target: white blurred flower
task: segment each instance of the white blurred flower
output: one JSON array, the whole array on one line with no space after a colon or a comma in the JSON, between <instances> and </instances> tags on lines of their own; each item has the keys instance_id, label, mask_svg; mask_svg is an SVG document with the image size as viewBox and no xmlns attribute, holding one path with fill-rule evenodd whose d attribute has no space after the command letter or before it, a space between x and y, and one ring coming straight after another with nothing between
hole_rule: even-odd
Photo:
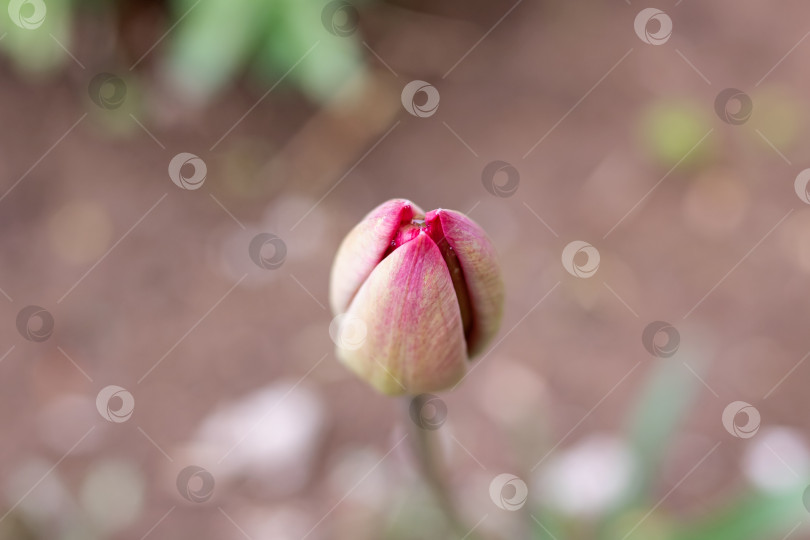
<instances>
[{"instance_id":1,"label":"white blurred flower","mask_svg":"<svg viewBox=\"0 0 810 540\"><path fill-rule=\"evenodd\" d=\"M633 457L627 445L616 437L605 435L592 435L571 448L557 454L550 459L539 473L539 480L536 484L541 492L536 495L565 513L573 515L595 515L609 508L629 486L635 466Z\"/></svg>"},{"instance_id":2,"label":"white blurred flower","mask_svg":"<svg viewBox=\"0 0 810 540\"><path fill-rule=\"evenodd\" d=\"M38 458L32 458L15 465L3 483L3 490L7 502L13 503L19 501L17 508L35 523L49 524L53 520L59 521L71 513L76 513L77 509L69 491L58 471L50 471L54 463ZM36 490L28 491L40 480Z\"/></svg>"},{"instance_id":3,"label":"white blurred flower","mask_svg":"<svg viewBox=\"0 0 810 540\"><path fill-rule=\"evenodd\" d=\"M288 494L301 488L309 478L323 435L325 420L324 406L317 394L291 381L273 383L231 403L220 406L202 422L186 451L187 457L211 472L219 484L235 478L248 478L265 491L277 494Z\"/></svg>"},{"instance_id":4,"label":"white blurred flower","mask_svg":"<svg viewBox=\"0 0 810 540\"><path fill-rule=\"evenodd\" d=\"M810 471L810 453L802 435L796 430L788 427L780 426L762 428L755 438L751 439L746 448L746 452L743 458L743 470L747 479L758 488L769 491L777 491L807 482Z\"/></svg>"},{"instance_id":5,"label":"white blurred flower","mask_svg":"<svg viewBox=\"0 0 810 540\"><path fill-rule=\"evenodd\" d=\"M133 523L141 513L144 501L145 483L141 472L132 464L127 461L108 459L91 465L80 489L80 502L88 516L97 529L105 533L117 532Z\"/></svg>"},{"instance_id":6,"label":"white blurred flower","mask_svg":"<svg viewBox=\"0 0 810 540\"><path fill-rule=\"evenodd\" d=\"M244 540L246 536L256 539L265 538L276 540L300 540L311 529L314 524L312 517L302 510L291 505L266 507L258 507L242 505L234 509L225 509L230 517L238 524L241 530L233 528L225 529L230 532L232 540Z\"/></svg>"}]
</instances>

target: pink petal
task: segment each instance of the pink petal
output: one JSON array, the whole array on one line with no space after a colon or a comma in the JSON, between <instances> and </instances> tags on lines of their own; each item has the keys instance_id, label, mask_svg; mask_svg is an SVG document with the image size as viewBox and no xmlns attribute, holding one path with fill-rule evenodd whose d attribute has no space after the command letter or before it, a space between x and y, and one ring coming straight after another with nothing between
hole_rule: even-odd
<instances>
[{"instance_id":1,"label":"pink petal","mask_svg":"<svg viewBox=\"0 0 810 540\"><path fill-rule=\"evenodd\" d=\"M415 204L405 199L392 199L378 206L367 215L348 234L340 246L333 262L330 280L330 303L333 313L338 314L345 312L356 293L383 257L403 220L408 221L415 215L424 215L423 211Z\"/></svg>"},{"instance_id":2,"label":"pink petal","mask_svg":"<svg viewBox=\"0 0 810 540\"><path fill-rule=\"evenodd\" d=\"M386 394L416 394L444 389L459 381L466 370L466 348L458 304L448 271L436 244L423 232L413 240L396 249L377 266L362 286L348 309L346 317L364 320L367 332L363 343L358 347L345 348L338 345L337 352L342 361L362 378Z\"/></svg>"},{"instance_id":3,"label":"pink petal","mask_svg":"<svg viewBox=\"0 0 810 540\"><path fill-rule=\"evenodd\" d=\"M429 224L432 219L440 219L445 236L459 260L463 273L473 313L473 326L467 341L468 353L471 358L480 352L499 330L504 300L504 288L498 263L493 245L482 228L464 214L452 210L440 209L427 213L426 220Z\"/></svg>"}]
</instances>

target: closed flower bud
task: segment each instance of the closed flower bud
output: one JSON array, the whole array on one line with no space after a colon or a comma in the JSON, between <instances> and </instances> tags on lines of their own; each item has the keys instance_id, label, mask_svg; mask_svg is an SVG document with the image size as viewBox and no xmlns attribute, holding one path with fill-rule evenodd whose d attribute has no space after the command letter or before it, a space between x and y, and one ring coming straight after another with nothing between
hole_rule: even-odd
<instances>
[{"instance_id":1,"label":"closed flower bud","mask_svg":"<svg viewBox=\"0 0 810 540\"><path fill-rule=\"evenodd\" d=\"M369 213L344 239L334 260L330 280L330 305L337 316L332 329L337 355L346 366L381 392L388 394L417 394L445 389L457 383L464 375L470 358L481 352L499 328L503 305L503 285L493 246L483 230L464 214L451 210L439 209L425 213L411 201L395 199L384 203Z\"/></svg>"}]
</instances>

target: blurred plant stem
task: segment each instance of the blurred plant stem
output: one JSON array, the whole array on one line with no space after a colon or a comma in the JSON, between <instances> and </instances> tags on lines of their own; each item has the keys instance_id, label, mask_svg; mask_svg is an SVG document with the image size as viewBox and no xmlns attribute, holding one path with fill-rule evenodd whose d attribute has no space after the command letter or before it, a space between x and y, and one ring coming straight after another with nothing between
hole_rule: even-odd
<instances>
[{"instance_id":1,"label":"blurred plant stem","mask_svg":"<svg viewBox=\"0 0 810 540\"><path fill-rule=\"evenodd\" d=\"M483 540L480 536L473 531L474 527L465 524L447 487L440 456L440 451L437 445L438 440L435 432L418 426L408 417L407 422L411 427L410 443L418 466L423 479L429 486L450 528L460 538L472 540ZM407 418L410 399L406 399L405 404L405 412Z\"/></svg>"}]
</instances>

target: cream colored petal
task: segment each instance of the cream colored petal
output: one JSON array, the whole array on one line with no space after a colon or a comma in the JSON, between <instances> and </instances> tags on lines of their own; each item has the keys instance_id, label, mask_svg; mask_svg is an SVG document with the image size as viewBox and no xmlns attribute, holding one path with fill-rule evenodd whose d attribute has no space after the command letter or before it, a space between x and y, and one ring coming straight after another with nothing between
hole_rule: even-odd
<instances>
[{"instance_id":1,"label":"cream colored petal","mask_svg":"<svg viewBox=\"0 0 810 540\"><path fill-rule=\"evenodd\" d=\"M364 321L366 333L364 340L345 346L338 340L337 355L348 367L384 394L417 394L442 390L456 383L464 374L466 367L466 348L459 309L448 270L436 245L426 234L422 234L395 250L376 267L357 293L346 314L347 319Z\"/></svg>"},{"instance_id":2,"label":"cream colored petal","mask_svg":"<svg viewBox=\"0 0 810 540\"><path fill-rule=\"evenodd\" d=\"M435 212L441 222L445 237L453 248L459 260L464 276L472 306L474 326L467 342L469 357L479 354L499 329L502 316L504 300L504 286L494 247L483 229L468 217L456 211L441 209L427 213L429 218Z\"/></svg>"},{"instance_id":3,"label":"cream colored petal","mask_svg":"<svg viewBox=\"0 0 810 540\"><path fill-rule=\"evenodd\" d=\"M330 304L334 314L339 314L346 311L352 299L374 268L382 259L401 223L409 211L419 215L425 214L417 205L405 199L392 199L378 206L367 215L353 228L340 245L333 263L330 278Z\"/></svg>"}]
</instances>

